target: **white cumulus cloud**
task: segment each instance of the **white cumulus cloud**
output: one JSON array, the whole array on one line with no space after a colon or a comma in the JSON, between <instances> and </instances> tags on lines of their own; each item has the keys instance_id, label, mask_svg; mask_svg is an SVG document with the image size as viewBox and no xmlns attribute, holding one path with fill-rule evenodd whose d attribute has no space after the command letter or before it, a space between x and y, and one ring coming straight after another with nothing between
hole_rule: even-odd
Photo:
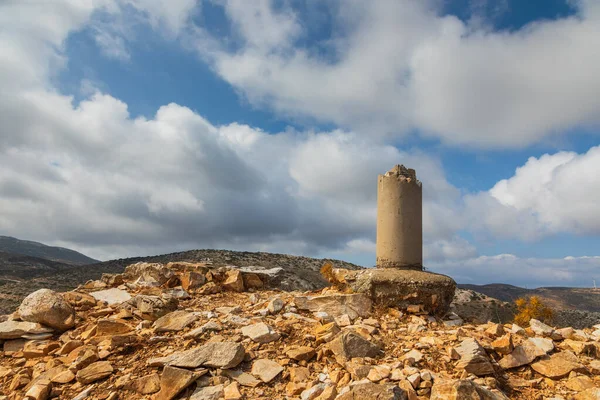
<instances>
[{"instance_id":1,"label":"white cumulus cloud","mask_svg":"<svg viewBox=\"0 0 600 400\"><path fill-rule=\"evenodd\" d=\"M299 25L300 10L275 7L275 1L257 2L228 1L222 4L236 35L232 37L216 36L199 27L196 45L203 58L210 60L216 72L244 94L252 103L295 116L305 116L336 123L366 135L405 135L416 130L423 136L436 138L447 144L487 148L520 148L563 134L573 128L597 127L600 120L600 78L597 73L600 68L600 7L596 1L576 2L577 14L563 19L533 22L516 31L493 31L487 24L463 22L453 16L440 16L436 2L407 0L351 1L326 3L332 34L315 42L305 40L313 28L308 23Z\"/></svg>"}]
</instances>

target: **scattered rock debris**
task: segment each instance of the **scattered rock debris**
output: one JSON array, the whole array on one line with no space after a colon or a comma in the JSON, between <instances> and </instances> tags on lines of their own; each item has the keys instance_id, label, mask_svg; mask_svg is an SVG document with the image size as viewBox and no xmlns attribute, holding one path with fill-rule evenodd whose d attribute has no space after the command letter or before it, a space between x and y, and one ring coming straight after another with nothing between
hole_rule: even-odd
<instances>
[{"instance_id":1,"label":"scattered rock debris","mask_svg":"<svg viewBox=\"0 0 600 400\"><path fill-rule=\"evenodd\" d=\"M265 276L232 266L213 268L205 263L180 262L167 264L135 263L122 274L105 275L100 281L91 281L71 292L60 293L44 290L32 293L18 310L0 323L0 400L90 399L95 400L140 399L166 400L177 399L195 400L284 399L320 400L517 399L600 399L600 325L590 329L554 328L534 320L527 329L510 324L468 324L455 314L442 319L426 315L421 307L397 308L371 301L365 294L343 293L332 287L313 292L285 291L266 286Z\"/></svg>"}]
</instances>

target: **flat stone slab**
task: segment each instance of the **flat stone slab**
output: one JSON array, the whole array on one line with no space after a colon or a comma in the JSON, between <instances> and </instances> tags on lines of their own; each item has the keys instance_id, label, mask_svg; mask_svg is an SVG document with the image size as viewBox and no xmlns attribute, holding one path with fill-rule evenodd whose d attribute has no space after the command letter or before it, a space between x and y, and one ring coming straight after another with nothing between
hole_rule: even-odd
<instances>
[{"instance_id":1,"label":"flat stone slab","mask_svg":"<svg viewBox=\"0 0 600 400\"><path fill-rule=\"evenodd\" d=\"M116 288L110 288L112 289L103 290L89 293L98 301L106 302L109 305L119 304L131 299L131 295L126 291Z\"/></svg>"},{"instance_id":2,"label":"flat stone slab","mask_svg":"<svg viewBox=\"0 0 600 400\"><path fill-rule=\"evenodd\" d=\"M347 271L344 275L345 284L355 293L366 293L375 303L402 308L406 308L410 305L422 305L424 311L430 314L443 315L447 312L456 290L456 282L451 278L444 275L422 271L391 268L374 268L356 271Z\"/></svg>"},{"instance_id":3,"label":"flat stone slab","mask_svg":"<svg viewBox=\"0 0 600 400\"><path fill-rule=\"evenodd\" d=\"M16 339L28 334L39 334L52 333L53 329L45 327L37 323L31 322L9 320L4 322L0 323L0 339Z\"/></svg>"},{"instance_id":4,"label":"flat stone slab","mask_svg":"<svg viewBox=\"0 0 600 400\"><path fill-rule=\"evenodd\" d=\"M312 312L324 312L333 317L339 317L343 315L348 315L351 321L359 317L366 318L370 316L372 303L368 295L362 294L350 294L336 293L316 296L299 296L295 297L294 301L298 309L303 310L308 310Z\"/></svg>"}]
</instances>

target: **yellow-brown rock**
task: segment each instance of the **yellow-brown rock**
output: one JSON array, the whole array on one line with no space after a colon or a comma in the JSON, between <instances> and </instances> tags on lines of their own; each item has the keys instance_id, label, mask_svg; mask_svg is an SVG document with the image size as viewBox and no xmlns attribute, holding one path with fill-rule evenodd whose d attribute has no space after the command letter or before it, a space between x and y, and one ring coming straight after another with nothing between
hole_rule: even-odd
<instances>
[{"instance_id":1,"label":"yellow-brown rock","mask_svg":"<svg viewBox=\"0 0 600 400\"><path fill-rule=\"evenodd\" d=\"M77 371L76 377L77 381L85 385L105 378L111 375L114 371L112 366L110 362L106 361L99 361L89 365L81 370Z\"/></svg>"}]
</instances>

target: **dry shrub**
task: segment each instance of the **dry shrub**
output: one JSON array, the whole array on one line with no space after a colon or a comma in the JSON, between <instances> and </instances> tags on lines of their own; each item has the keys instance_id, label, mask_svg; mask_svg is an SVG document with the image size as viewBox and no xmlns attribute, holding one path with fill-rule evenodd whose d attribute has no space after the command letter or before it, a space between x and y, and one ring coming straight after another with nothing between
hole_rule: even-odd
<instances>
[{"instance_id":1,"label":"dry shrub","mask_svg":"<svg viewBox=\"0 0 600 400\"><path fill-rule=\"evenodd\" d=\"M532 318L537 319L545 323L551 322L553 315L551 308L544 304L538 296L532 296L528 298L523 297L514 301L518 311L515 317L514 322L518 325L523 326L527 326Z\"/></svg>"},{"instance_id":2,"label":"dry shrub","mask_svg":"<svg viewBox=\"0 0 600 400\"><path fill-rule=\"evenodd\" d=\"M321 275L329 282L332 283L336 283L335 276L334 278L333 271L333 267L331 263L327 262L321 267L320 271Z\"/></svg>"}]
</instances>

